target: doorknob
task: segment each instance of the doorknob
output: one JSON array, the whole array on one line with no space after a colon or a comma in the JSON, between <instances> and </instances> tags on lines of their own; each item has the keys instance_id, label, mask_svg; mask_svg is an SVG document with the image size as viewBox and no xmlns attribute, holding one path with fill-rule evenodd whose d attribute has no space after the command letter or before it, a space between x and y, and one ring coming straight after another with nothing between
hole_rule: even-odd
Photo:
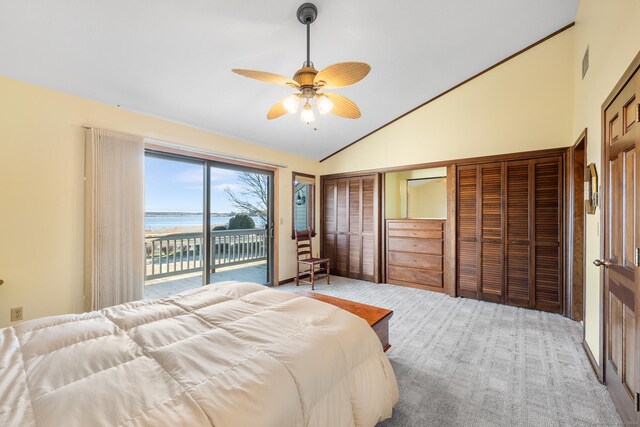
<instances>
[{"instance_id":1,"label":"doorknob","mask_svg":"<svg viewBox=\"0 0 640 427\"><path fill-rule=\"evenodd\" d=\"M593 264L598 267L603 266L606 268L607 268L612 264L608 261L610 260L602 259L597 259L593 261Z\"/></svg>"}]
</instances>

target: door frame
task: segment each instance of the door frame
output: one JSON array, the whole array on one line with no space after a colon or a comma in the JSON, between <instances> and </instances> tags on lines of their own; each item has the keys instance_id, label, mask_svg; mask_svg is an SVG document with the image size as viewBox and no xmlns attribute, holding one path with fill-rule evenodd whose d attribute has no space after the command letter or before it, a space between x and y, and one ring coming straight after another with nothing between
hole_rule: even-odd
<instances>
[{"instance_id":1,"label":"door frame","mask_svg":"<svg viewBox=\"0 0 640 427\"><path fill-rule=\"evenodd\" d=\"M206 175L207 182L209 183L206 187L206 202L210 210L210 201L211 203L210 192L211 188L210 184L210 174L211 168L218 168L242 172L257 173L269 176L269 197L267 209L267 239L268 243L267 252L267 279L265 285L272 287L277 283L275 272L275 267L276 263L275 256L275 242L277 234L275 231L276 220L275 207L275 171L254 166L240 165L219 160L214 160L210 159L205 161ZM209 222L211 218L205 218L207 227L205 230L205 237L207 242L211 241L210 237L211 229ZM209 257L207 253L206 261L209 262Z\"/></svg>"},{"instance_id":2,"label":"door frame","mask_svg":"<svg viewBox=\"0 0 640 427\"><path fill-rule=\"evenodd\" d=\"M608 188L610 178L608 168L608 151L609 146L606 141L606 119L605 112L634 74L640 67L640 51L638 53L613 88L601 106L601 116L600 120L601 126L601 144L600 173L602 177L598 191L600 195L600 200L599 204L600 210L600 258L604 257L607 253L608 247L606 238L610 232L607 227L606 216L608 213L609 193ZM606 334L606 321L608 314L606 303L607 284L605 280L605 269L601 268L599 273L600 291L600 320L599 324L600 332L599 372L597 372L600 380L606 385L607 372L606 367L606 345L608 341ZM640 345L638 341L636 345Z\"/></svg>"},{"instance_id":3,"label":"door frame","mask_svg":"<svg viewBox=\"0 0 640 427\"><path fill-rule=\"evenodd\" d=\"M574 242L575 234L574 220L575 216L575 190L580 186L584 185L587 162L587 135L589 131L585 128L572 146L567 150L565 167L566 179L566 209L565 228L566 232L565 259L565 301L564 316L573 320L573 277L574 271L573 256L575 252ZM584 322L584 314L585 310L584 303L586 296L586 215L583 204L583 240L582 244L583 258L582 262L583 282L583 287L582 291L583 297L582 318ZM576 180L574 168L575 166L575 151L582 143L584 154L584 159L583 176L579 183ZM583 326L583 341L585 332Z\"/></svg>"},{"instance_id":4,"label":"door frame","mask_svg":"<svg viewBox=\"0 0 640 427\"><path fill-rule=\"evenodd\" d=\"M272 214L267 225L268 246L267 273L267 281L265 285L270 287L277 286L279 275L279 258L278 254L279 240L279 221L275 220L279 217L277 201L279 196L278 190L279 168L257 164L241 160L229 159L217 156L189 150L145 142L144 147L145 154L191 162L201 162L203 166L204 189L203 194L203 208L206 209L210 202L210 167L218 165L224 168L239 171L252 171L270 175L270 196L268 211ZM204 237L206 242L210 241L210 218L204 215L203 225L204 229ZM203 268L204 272L210 271L210 264L207 243L204 250L204 263ZM208 284L210 273L203 275L203 286Z\"/></svg>"},{"instance_id":5,"label":"door frame","mask_svg":"<svg viewBox=\"0 0 640 427\"><path fill-rule=\"evenodd\" d=\"M325 252L325 232L324 228L325 216L325 201L326 181L330 180L349 179L361 177L374 177L374 203L373 207L374 215L374 274L373 283L383 283L384 263L381 252L384 239L384 221L383 217L384 195L384 174L377 172L361 173L354 172L350 173L342 173L320 176L320 193L319 197L320 205L320 220L318 226L319 233L320 257L329 257ZM337 199L335 210L337 211Z\"/></svg>"}]
</instances>

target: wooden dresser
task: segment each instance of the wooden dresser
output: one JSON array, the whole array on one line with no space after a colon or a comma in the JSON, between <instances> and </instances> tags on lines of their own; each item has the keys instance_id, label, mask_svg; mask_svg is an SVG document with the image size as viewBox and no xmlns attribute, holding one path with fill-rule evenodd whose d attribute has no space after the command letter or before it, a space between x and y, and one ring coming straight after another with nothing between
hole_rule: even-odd
<instances>
[{"instance_id":1,"label":"wooden dresser","mask_svg":"<svg viewBox=\"0 0 640 427\"><path fill-rule=\"evenodd\" d=\"M386 283L421 288L444 293L444 244L446 220L416 219L395 219L386 221Z\"/></svg>"}]
</instances>

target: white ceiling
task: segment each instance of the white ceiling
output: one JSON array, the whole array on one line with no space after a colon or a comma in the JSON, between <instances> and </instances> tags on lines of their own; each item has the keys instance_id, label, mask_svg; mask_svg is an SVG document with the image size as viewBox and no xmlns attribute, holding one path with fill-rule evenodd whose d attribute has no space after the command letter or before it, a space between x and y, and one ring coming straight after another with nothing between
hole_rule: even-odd
<instances>
[{"instance_id":1,"label":"white ceiling","mask_svg":"<svg viewBox=\"0 0 640 427\"><path fill-rule=\"evenodd\" d=\"M311 30L311 58L318 70L340 61L363 61L372 65L372 72L355 86L334 90L353 99L362 109L362 119L351 120L329 115L309 127L292 114L269 122L265 115L272 104L292 91L232 74L231 67L263 70L291 76L305 59L305 28L296 20L296 10L303 0L190 0L82 0L1 0L0 5L0 74L21 80L243 139L317 159L323 158L436 95L575 20L578 0L404 0L315 0L319 15Z\"/></svg>"}]
</instances>

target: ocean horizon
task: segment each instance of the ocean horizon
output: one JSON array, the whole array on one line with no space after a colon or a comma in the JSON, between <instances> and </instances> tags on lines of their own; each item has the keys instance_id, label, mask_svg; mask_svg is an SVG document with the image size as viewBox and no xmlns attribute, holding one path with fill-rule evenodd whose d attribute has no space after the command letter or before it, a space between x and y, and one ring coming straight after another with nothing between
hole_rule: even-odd
<instances>
[{"instance_id":1,"label":"ocean horizon","mask_svg":"<svg viewBox=\"0 0 640 427\"><path fill-rule=\"evenodd\" d=\"M145 215L144 226L145 231L159 231L184 227L194 227L203 225L203 214L185 214L178 216L149 216ZM210 220L211 222L211 226L223 225L227 226L232 216L214 216L212 215ZM263 220L256 216L251 216L257 228L262 228L266 224Z\"/></svg>"}]
</instances>

